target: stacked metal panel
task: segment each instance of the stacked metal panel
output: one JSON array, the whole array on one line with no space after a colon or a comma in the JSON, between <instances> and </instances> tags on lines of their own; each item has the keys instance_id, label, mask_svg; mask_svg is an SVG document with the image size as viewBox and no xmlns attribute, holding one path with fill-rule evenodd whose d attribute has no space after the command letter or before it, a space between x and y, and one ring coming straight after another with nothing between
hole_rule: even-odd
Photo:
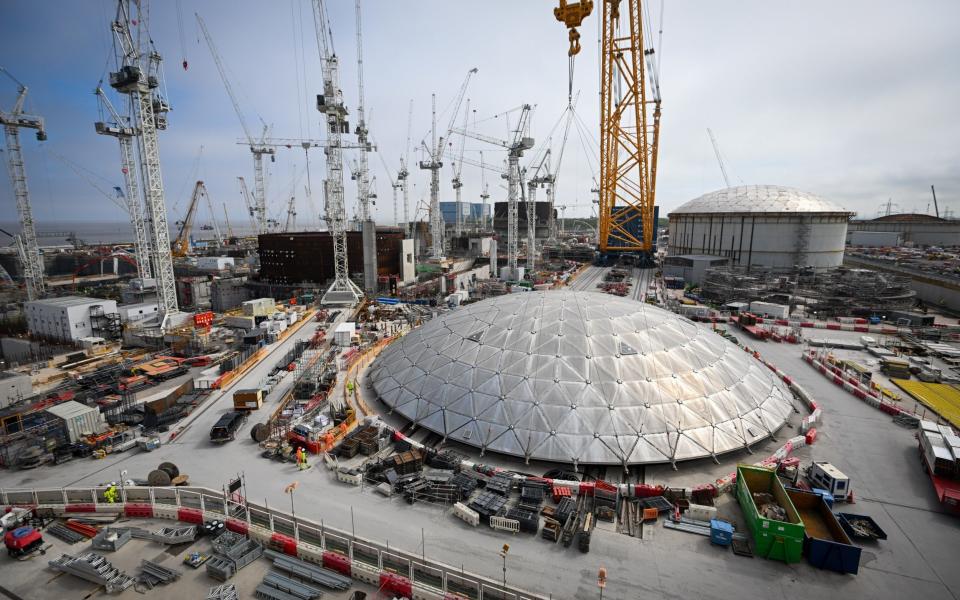
<instances>
[{"instance_id":1,"label":"stacked metal panel","mask_svg":"<svg viewBox=\"0 0 960 600\"><path fill-rule=\"evenodd\" d=\"M104 586L109 593L119 592L128 588L134 583L134 579L117 569L101 555L93 552L88 552L75 557L64 553L60 558L48 562L49 566L58 571L68 573L94 583Z\"/></svg>"}]
</instances>

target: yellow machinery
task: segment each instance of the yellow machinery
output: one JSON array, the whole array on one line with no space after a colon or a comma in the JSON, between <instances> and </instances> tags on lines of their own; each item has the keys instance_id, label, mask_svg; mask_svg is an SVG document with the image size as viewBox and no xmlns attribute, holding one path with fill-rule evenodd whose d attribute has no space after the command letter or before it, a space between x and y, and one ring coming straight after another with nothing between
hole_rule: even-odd
<instances>
[{"instance_id":1,"label":"yellow machinery","mask_svg":"<svg viewBox=\"0 0 960 600\"><path fill-rule=\"evenodd\" d=\"M185 218L180 222L180 226L177 237L172 245L171 254L175 257L184 257L188 255L191 248L190 237L194 219L201 196L206 196L207 192L203 181L197 181L190 202Z\"/></svg>"},{"instance_id":2,"label":"yellow machinery","mask_svg":"<svg viewBox=\"0 0 960 600\"><path fill-rule=\"evenodd\" d=\"M652 48L645 42L641 0L598 0L602 3L600 153L600 183L598 245L602 256L611 253L638 253L649 258L652 253L655 233L655 196L660 116L660 99L657 67ZM553 10L555 17L569 28L571 71L573 58L580 50L579 35L576 29L591 12L594 3L588 0L572 3L560 0L559 7Z\"/></svg>"}]
</instances>

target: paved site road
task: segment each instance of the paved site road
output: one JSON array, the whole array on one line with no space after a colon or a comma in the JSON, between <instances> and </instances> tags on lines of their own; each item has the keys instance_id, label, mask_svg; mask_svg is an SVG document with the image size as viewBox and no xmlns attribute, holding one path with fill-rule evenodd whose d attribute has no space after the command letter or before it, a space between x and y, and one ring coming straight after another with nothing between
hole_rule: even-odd
<instances>
[{"instance_id":1,"label":"paved site road","mask_svg":"<svg viewBox=\"0 0 960 600\"><path fill-rule=\"evenodd\" d=\"M826 416L816 445L797 453L804 460L829 460L852 477L859 501L847 509L876 517L889 535L888 541L864 547L859 576L851 576L816 570L804 563L789 566L760 558L743 558L711 545L705 537L668 530L659 524L646 528L643 540L598 529L587 555L525 534L505 535L483 527L473 529L441 509L423 504L410 506L398 498L388 498L335 481L321 465L302 473L292 464L281 464L259 458L259 448L245 433L224 447L212 447L206 439L210 423L230 405L225 397L179 440L154 452L112 456L101 461L81 460L31 471L0 471L0 485L11 488L96 483L117 477L119 469L127 469L131 476L144 476L162 460L174 461L196 484L216 488L237 472L245 472L251 499L284 509L291 501L282 489L294 480L300 483L295 499L297 514L375 539L496 579L502 578L499 551L503 543L510 543L507 581L560 598L591 598L597 596L596 573L601 565L608 570L607 598L647 599L814 598L874 599L886 598L960 599L960 575L955 556L960 544L960 520L940 513L925 475L920 471L913 432L895 426L888 417L838 389L800 359L800 346L768 343L762 345L765 355L805 386L823 406ZM760 448L755 455L743 453L723 457L719 466L708 460L681 464L676 472L667 465L646 467L645 481L681 485L702 483L732 469L737 461L754 462L763 456ZM276 362L266 359L262 373L250 372L251 383ZM780 442L796 433L787 428L780 433Z\"/></svg>"}]
</instances>

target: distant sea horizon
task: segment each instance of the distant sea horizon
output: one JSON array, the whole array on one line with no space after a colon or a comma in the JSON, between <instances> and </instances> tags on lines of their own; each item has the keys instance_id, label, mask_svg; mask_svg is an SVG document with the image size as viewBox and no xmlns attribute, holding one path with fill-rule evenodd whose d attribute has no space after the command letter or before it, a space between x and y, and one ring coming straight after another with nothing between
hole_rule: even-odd
<instances>
[{"instance_id":1,"label":"distant sea horizon","mask_svg":"<svg viewBox=\"0 0 960 600\"><path fill-rule=\"evenodd\" d=\"M73 243L64 236L48 236L44 233L61 233L74 235L84 244L91 245L133 242L132 225L127 221L80 220L79 219L53 221L45 220L36 222L35 226L41 246L67 245ZM192 234L195 239L211 239L215 237L213 231L200 229L207 223L196 222ZM19 221L0 221L0 228L12 235L20 232ZM234 235L250 235L254 232L248 227L232 226ZM9 245L12 241L8 236L0 233L0 246ZM170 234L171 240L176 236L178 229L175 224L170 223ZM225 226L220 224L222 235L228 235Z\"/></svg>"}]
</instances>

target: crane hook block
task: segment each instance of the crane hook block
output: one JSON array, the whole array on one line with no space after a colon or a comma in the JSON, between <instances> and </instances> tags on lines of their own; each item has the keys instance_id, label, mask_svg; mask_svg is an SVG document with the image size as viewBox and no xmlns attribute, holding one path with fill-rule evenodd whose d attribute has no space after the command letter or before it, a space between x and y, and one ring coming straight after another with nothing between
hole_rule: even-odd
<instances>
[{"instance_id":1,"label":"crane hook block","mask_svg":"<svg viewBox=\"0 0 960 600\"><path fill-rule=\"evenodd\" d=\"M554 11L555 18L566 25L569 29L569 35L570 47L567 54L572 57L580 52L581 46L579 41L580 35L576 28L580 26L585 18L591 14L593 7L593 0L580 0L579 2L569 3L565 0L559 0L559 6Z\"/></svg>"}]
</instances>

